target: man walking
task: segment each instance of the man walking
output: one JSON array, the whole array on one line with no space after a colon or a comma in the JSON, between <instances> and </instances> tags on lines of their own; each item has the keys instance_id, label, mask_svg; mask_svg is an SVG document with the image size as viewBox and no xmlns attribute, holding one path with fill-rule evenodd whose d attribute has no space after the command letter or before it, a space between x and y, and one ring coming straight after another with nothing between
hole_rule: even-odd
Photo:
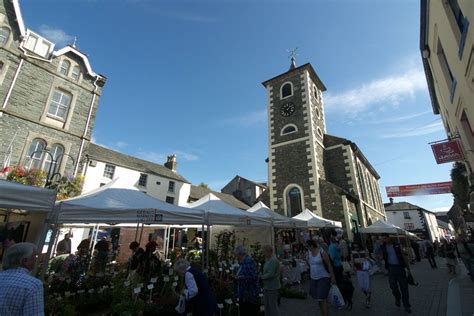
<instances>
[{"instance_id":1,"label":"man walking","mask_svg":"<svg viewBox=\"0 0 474 316\"><path fill-rule=\"evenodd\" d=\"M60 241L57 246L56 251L57 255L67 254L71 254L71 245L70 234L68 233L66 233L63 240Z\"/></svg>"},{"instance_id":2,"label":"man walking","mask_svg":"<svg viewBox=\"0 0 474 316\"><path fill-rule=\"evenodd\" d=\"M407 269L409 275L410 273L410 268L407 259L403 253L400 244L392 242L388 234L383 234L384 242L381 248L386 268L388 272L389 282L390 287L395 298L395 305L399 308L401 304L400 300L402 300L406 313L411 313L411 306L409 302L409 297L407 275L404 269Z\"/></svg>"},{"instance_id":3,"label":"man walking","mask_svg":"<svg viewBox=\"0 0 474 316\"><path fill-rule=\"evenodd\" d=\"M35 244L29 243L17 243L6 250L3 260L3 270L0 274L0 315L19 316L44 316L44 309L43 285L40 280L30 275L34 267L37 253Z\"/></svg>"},{"instance_id":4,"label":"man walking","mask_svg":"<svg viewBox=\"0 0 474 316\"><path fill-rule=\"evenodd\" d=\"M265 315L270 316L279 316L280 314L278 304L278 298L280 286L280 264L277 258L273 254L273 249L270 245L263 246L263 252L265 256L265 263L263 267L263 272L260 277L263 282L264 296Z\"/></svg>"},{"instance_id":5,"label":"man walking","mask_svg":"<svg viewBox=\"0 0 474 316\"><path fill-rule=\"evenodd\" d=\"M430 240L429 239L425 237L424 243L424 247L426 254L428 260L432 269L437 268L437 265L435 259L434 251L434 247Z\"/></svg>"}]
</instances>

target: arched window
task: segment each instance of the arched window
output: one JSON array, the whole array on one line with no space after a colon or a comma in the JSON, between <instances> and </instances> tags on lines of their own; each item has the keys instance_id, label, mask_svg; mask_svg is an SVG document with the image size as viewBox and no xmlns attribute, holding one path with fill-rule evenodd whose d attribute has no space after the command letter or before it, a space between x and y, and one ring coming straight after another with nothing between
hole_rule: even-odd
<instances>
[{"instance_id":1,"label":"arched window","mask_svg":"<svg viewBox=\"0 0 474 316\"><path fill-rule=\"evenodd\" d=\"M318 90L315 85L313 87L314 96L316 99L317 101L319 98Z\"/></svg>"},{"instance_id":2,"label":"arched window","mask_svg":"<svg viewBox=\"0 0 474 316\"><path fill-rule=\"evenodd\" d=\"M61 164L64 152L64 148L62 145L58 144L53 144L50 150L48 151L51 153L52 157L48 154L46 154L44 158L45 158L44 170L48 172L49 172L50 168L50 164L51 166L51 175L55 174L54 173L58 172L58 169ZM53 158L53 161L51 161L51 158Z\"/></svg>"},{"instance_id":3,"label":"arched window","mask_svg":"<svg viewBox=\"0 0 474 316\"><path fill-rule=\"evenodd\" d=\"M25 167L29 169L40 169L41 167L44 155L44 150L46 146L46 142L44 140L37 138L35 138L30 145L27 154L26 160Z\"/></svg>"},{"instance_id":4,"label":"arched window","mask_svg":"<svg viewBox=\"0 0 474 316\"><path fill-rule=\"evenodd\" d=\"M317 132L320 137L323 137L323 135L322 131L320 127L317 127Z\"/></svg>"},{"instance_id":5,"label":"arched window","mask_svg":"<svg viewBox=\"0 0 474 316\"><path fill-rule=\"evenodd\" d=\"M297 215L303 211L302 200L302 195L301 191L298 187L294 186L287 191L286 201L287 205L287 214L292 217Z\"/></svg>"},{"instance_id":6,"label":"arched window","mask_svg":"<svg viewBox=\"0 0 474 316\"><path fill-rule=\"evenodd\" d=\"M0 27L0 46L4 46L7 42L9 38L10 32L10 30L8 28L4 27Z\"/></svg>"},{"instance_id":7,"label":"arched window","mask_svg":"<svg viewBox=\"0 0 474 316\"><path fill-rule=\"evenodd\" d=\"M71 64L68 60L63 60L61 64L60 71L60 73L66 76L68 75Z\"/></svg>"},{"instance_id":8,"label":"arched window","mask_svg":"<svg viewBox=\"0 0 474 316\"><path fill-rule=\"evenodd\" d=\"M77 65L75 65L72 70L71 74L71 78L76 81L78 81L80 76L80 67Z\"/></svg>"},{"instance_id":9,"label":"arched window","mask_svg":"<svg viewBox=\"0 0 474 316\"><path fill-rule=\"evenodd\" d=\"M281 136L297 132L298 130L296 126L297 125L292 124L288 124L283 127L280 134Z\"/></svg>"},{"instance_id":10,"label":"arched window","mask_svg":"<svg viewBox=\"0 0 474 316\"><path fill-rule=\"evenodd\" d=\"M285 82L281 87L281 97L282 99L290 96L293 95L293 86L291 82Z\"/></svg>"},{"instance_id":11,"label":"arched window","mask_svg":"<svg viewBox=\"0 0 474 316\"><path fill-rule=\"evenodd\" d=\"M318 119L320 118L320 112L318 108L319 107L315 107L315 113Z\"/></svg>"}]
</instances>

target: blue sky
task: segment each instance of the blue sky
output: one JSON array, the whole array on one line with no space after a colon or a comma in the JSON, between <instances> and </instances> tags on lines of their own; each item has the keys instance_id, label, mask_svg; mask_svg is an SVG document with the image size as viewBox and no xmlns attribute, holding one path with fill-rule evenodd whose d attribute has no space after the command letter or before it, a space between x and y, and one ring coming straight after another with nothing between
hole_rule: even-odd
<instances>
[{"instance_id":1,"label":"blue sky","mask_svg":"<svg viewBox=\"0 0 474 316\"><path fill-rule=\"evenodd\" d=\"M237 174L259 181L266 181L267 134L266 93L261 82L287 70L289 66L287 49L298 47L297 64L310 62L328 89L325 95L327 133L351 139L356 142L381 175L382 196L386 196L383 186L448 181L450 165L436 165L428 142L446 138L440 118L432 113L418 49L419 31L419 1L348 0L344 1L246 1L71 0L22 0L23 17L28 27L41 33L61 46L77 37L77 47L89 55L94 70L108 77L95 124L94 141L119 151L161 163L170 152L178 154L179 172L194 183L205 182L218 190ZM449 194L404 199L430 209L446 209L453 201Z\"/></svg>"}]
</instances>

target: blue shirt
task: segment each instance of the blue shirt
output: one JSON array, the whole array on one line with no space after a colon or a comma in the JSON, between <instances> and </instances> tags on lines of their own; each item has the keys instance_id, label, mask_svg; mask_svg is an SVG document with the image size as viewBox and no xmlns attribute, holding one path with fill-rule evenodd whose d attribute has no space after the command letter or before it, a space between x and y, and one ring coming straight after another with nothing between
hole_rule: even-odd
<instances>
[{"instance_id":1,"label":"blue shirt","mask_svg":"<svg viewBox=\"0 0 474 316\"><path fill-rule=\"evenodd\" d=\"M0 315L17 316L44 316L44 311L43 285L40 280L30 275L30 272L24 268L15 268L0 272Z\"/></svg>"},{"instance_id":2,"label":"blue shirt","mask_svg":"<svg viewBox=\"0 0 474 316\"><path fill-rule=\"evenodd\" d=\"M332 261L334 266L342 266L341 255L341 251L339 245L336 243L331 243L328 249L329 256L331 257Z\"/></svg>"},{"instance_id":3,"label":"blue shirt","mask_svg":"<svg viewBox=\"0 0 474 316\"><path fill-rule=\"evenodd\" d=\"M387 256L387 260L389 265L398 265L400 264L395 250L393 246L388 244L386 246Z\"/></svg>"}]
</instances>

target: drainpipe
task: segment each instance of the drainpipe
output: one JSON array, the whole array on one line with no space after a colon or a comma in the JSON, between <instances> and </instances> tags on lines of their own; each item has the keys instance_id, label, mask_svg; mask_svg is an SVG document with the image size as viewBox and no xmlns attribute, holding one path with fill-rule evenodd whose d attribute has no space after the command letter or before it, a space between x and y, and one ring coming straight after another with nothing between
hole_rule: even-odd
<instances>
[{"instance_id":1,"label":"drainpipe","mask_svg":"<svg viewBox=\"0 0 474 316\"><path fill-rule=\"evenodd\" d=\"M99 78L98 75L95 79L94 84L93 82L94 86L92 101L91 102L87 120L86 123L83 135L81 139L81 143L77 159L77 162L75 167L73 176L75 177L77 174L79 168L79 164L83 152L85 141L85 137L87 136L87 132L89 127L94 105L96 98L96 94L98 87L97 82Z\"/></svg>"},{"instance_id":2,"label":"drainpipe","mask_svg":"<svg viewBox=\"0 0 474 316\"><path fill-rule=\"evenodd\" d=\"M16 70L11 84L8 91L5 99L2 106L2 109L5 109L7 105L12 92L15 85L21 69L24 62L24 58L20 58L20 61Z\"/></svg>"}]
</instances>

